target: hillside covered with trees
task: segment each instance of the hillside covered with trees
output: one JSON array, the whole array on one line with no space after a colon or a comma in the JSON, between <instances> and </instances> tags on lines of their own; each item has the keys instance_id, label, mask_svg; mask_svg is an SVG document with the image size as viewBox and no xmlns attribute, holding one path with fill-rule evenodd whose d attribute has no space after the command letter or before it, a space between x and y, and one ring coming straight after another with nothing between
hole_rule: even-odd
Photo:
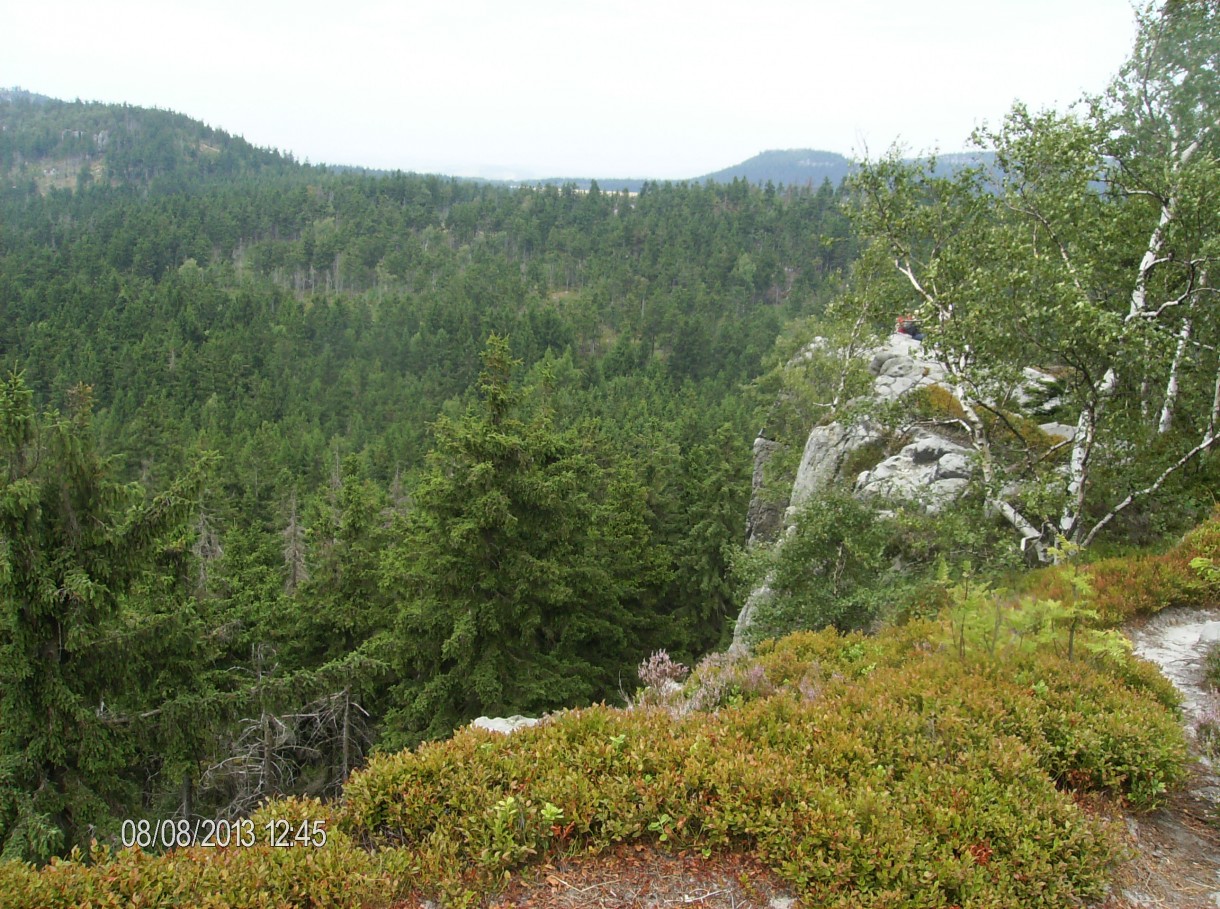
<instances>
[{"instance_id":1,"label":"hillside covered with trees","mask_svg":"<svg viewBox=\"0 0 1220 909\"><path fill-rule=\"evenodd\" d=\"M900 149L835 184L645 183L638 192L554 184L512 188L417 174L375 174L306 165L176 114L3 93L0 103L0 901L25 906L100 904L389 906L411 897L474 906L516 874L622 843L754 856L812 906L1068 906L1101 901L1124 847L1113 814L1161 807L1189 775L1175 689L1132 652L1121 626L1169 607L1214 604L1220 589L1215 447L1220 408L1215 267L1220 189L1220 13L1210 0L1174 0L1142 11L1137 46L1107 92L1066 113L1014 107L1002 124L977 132L982 164L911 159ZM853 480L907 444L919 424L947 433L971 468L959 499L932 511L915 499L861 500ZM783 507L809 430L833 422L874 433L830 488L794 512L776 544L744 548L750 495ZM868 399L867 352L902 318L916 324L944 382L883 407ZM724 648L747 595L769 590L753 652ZM1030 366L1054 380L1037 406L1070 432L1049 436L1015 392ZM504 737L466 727L476 716L551 713L549 721ZM760 428L779 453L751 487L751 445ZM200 844L202 820L249 841Z\"/></svg>"},{"instance_id":2,"label":"hillside covered with trees","mask_svg":"<svg viewBox=\"0 0 1220 909\"><path fill-rule=\"evenodd\" d=\"M7 759L0 818L9 855L36 858L64 850L133 811L238 812L278 792L331 793L371 748L445 734L478 715L542 710L615 698L637 662L658 647L691 659L718 645L734 612L728 564L741 532L755 404L748 390L785 319L819 309L854 254L835 188L649 184L638 195L550 186L512 190L421 175L330 173L248 145L176 114L13 96L0 105L0 166L8 172L0 199L0 354L6 370L7 541L38 540L9 554L3 726ZM57 716L45 747L31 748L34 717ZM77 537L80 523L99 528L97 540ZM140 547L122 543L139 523Z\"/></svg>"}]
</instances>

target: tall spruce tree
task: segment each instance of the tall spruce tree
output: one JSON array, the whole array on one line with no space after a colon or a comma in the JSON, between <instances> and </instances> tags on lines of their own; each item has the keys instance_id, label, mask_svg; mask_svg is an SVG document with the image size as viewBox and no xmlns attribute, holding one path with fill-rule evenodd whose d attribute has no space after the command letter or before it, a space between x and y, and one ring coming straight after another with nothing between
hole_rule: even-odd
<instances>
[{"instance_id":1,"label":"tall spruce tree","mask_svg":"<svg viewBox=\"0 0 1220 909\"><path fill-rule=\"evenodd\" d=\"M383 745L407 744L444 733L482 713L532 712L605 698L617 689L619 678L641 655L632 644L642 623L638 603L640 557L648 544L642 489L629 490L632 481L595 461L575 435L557 430L546 408L523 416L507 341L493 335L484 350L478 401L457 421L441 416L436 425L437 446L427 476L414 492L414 507L401 522L402 541L386 558L383 585L403 600L391 640L400 680Z\"/></svg>"},{"instance_id":2,"label":"tall spruce tree","mask_svg":"<svg viewBox=\"0 0 1220 909\"><path fill-rule=\"evenodd\" d=\"M90 394L87 386L74 389L70 414L35 412L32 393L19 375L0 382L0 842L5 857L42 859L84 841L118 806L132 803L132 783L125 771L134 764L135 740L127 707L142 700L125 686L131 636L123 633L124 596L154 572L167 570L159 556L170 534L181 529L190 512L189 479L149 502L138 485L117 483L94 447L90 425Z\"/></svg>"}]
</instances>

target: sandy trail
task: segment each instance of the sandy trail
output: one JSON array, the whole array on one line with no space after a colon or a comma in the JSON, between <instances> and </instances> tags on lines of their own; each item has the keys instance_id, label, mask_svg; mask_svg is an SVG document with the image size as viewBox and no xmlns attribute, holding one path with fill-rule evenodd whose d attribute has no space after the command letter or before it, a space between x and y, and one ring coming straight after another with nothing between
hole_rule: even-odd
<instances>
[{"instance_id":1,"label":"sandy trail","mask_svg":"<svg viewBox=\"0 0 1220 909\"><path fill-rule=\"evenodd\" d=\"M1220 830L1217 826L1220 809L1220 780L1212 763L1201 757L1190 789L1153 814L1128 818L1127 824L1138 856L1124 867L1116 880L1115 895L1106 907L1163 907L1167 909L1220 909ZM1136 654L1158 665L1183 695L1183 719L1191 732L1202 717L1220 710L1220 695L1205 684L1203 662L1209 647L1220 641L1220 609L1200 610L1174 609L1164 611L1130 633Z\"/></svg>"}]
</instances>

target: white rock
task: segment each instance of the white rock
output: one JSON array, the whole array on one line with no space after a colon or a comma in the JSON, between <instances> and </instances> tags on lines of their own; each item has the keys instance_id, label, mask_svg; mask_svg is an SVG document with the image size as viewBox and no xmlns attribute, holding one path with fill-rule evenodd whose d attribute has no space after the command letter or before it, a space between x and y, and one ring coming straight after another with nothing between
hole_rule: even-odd
<instances>
[{"instance_id":1,"label":"white rock","mask_svg":"<svg viewBox=\"0 0 1220 909\"><path fill-rule=\"evenodd\" d=\"M947 452L939 460L937 464L936 477L937 481L958 479L967 481L972 475L972 466L969 459L965 454L957 452Z\"/></svg>"},{"instance_id":2,"label":"white rock","mask_svg":"<svg viewBox=\"0 0 1220 909\"><path fill-rule=\"evenodd\" d=\"M1049 422L1038 425L1042 431L1055 438L1061 440L1071 440L1075 438L1076 432L1076 427L1071 425L1057 422Z\"/></svg>"},{"instance_id":3,"label":"white rock","mask_svg":"<svg viewBox=\"0 0 1220 909\"><path fill-rule=\"evenodd\" d=\"M480 728L499 733L508 734L522 728L533 726L541 722L541 718L534 718L517 715L509 717L500 717L492 718L482 715L471 722L472 727Z\"/></svg>"},{"instance_id":4,"label":"white rock","mask_svg":"<svg viewBox=\"0 0 1220 909\"><path fill-rule=\"evenodd\" d=\"M900 378L923 375L923 367L910 357L896 356L885 362L881 372L881 376Z\"/></svg>"},{"instance_id":5,"label":"white rock","mask_svg":"<svg viewBox=\"0 0 1220 909\"><path fill-rule=\"evenodd\" d=\"M798 508L816 494L826 488L837 476L845 458L852 452L866 444L880 438L880 432L865 422L851 426L833 423L813 428L807 440L790 498L791 508Z\"/></svg>"}]
</instances>

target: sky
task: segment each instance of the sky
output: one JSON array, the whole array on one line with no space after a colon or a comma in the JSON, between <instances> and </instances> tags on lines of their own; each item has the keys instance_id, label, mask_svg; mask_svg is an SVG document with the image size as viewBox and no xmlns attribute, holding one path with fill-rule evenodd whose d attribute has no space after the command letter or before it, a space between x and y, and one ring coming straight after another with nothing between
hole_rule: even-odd
<instances>
[{"instance_id":1,"label":"sky","mask_svg":"<svg viewBox=\"0 0 1220 909\"><path fill-rule=\"evenodd\" d=\"M174 110L310 162L502 178L589 177L693 178L736 164L766 149L813 148L859 157L882 154L896 142L912 152L964 150L975 126L999 123L1014 101L1063 109L1086 92L1099 93L1122 64L1136 33L1128 0L753 0L749 3L679 0L327 0L210 0L202 4L177 0L51 0L47 4L6 3L0 40L0 87L17 87L58 98L118 102Z\"/></svg>"}]
</instances>

